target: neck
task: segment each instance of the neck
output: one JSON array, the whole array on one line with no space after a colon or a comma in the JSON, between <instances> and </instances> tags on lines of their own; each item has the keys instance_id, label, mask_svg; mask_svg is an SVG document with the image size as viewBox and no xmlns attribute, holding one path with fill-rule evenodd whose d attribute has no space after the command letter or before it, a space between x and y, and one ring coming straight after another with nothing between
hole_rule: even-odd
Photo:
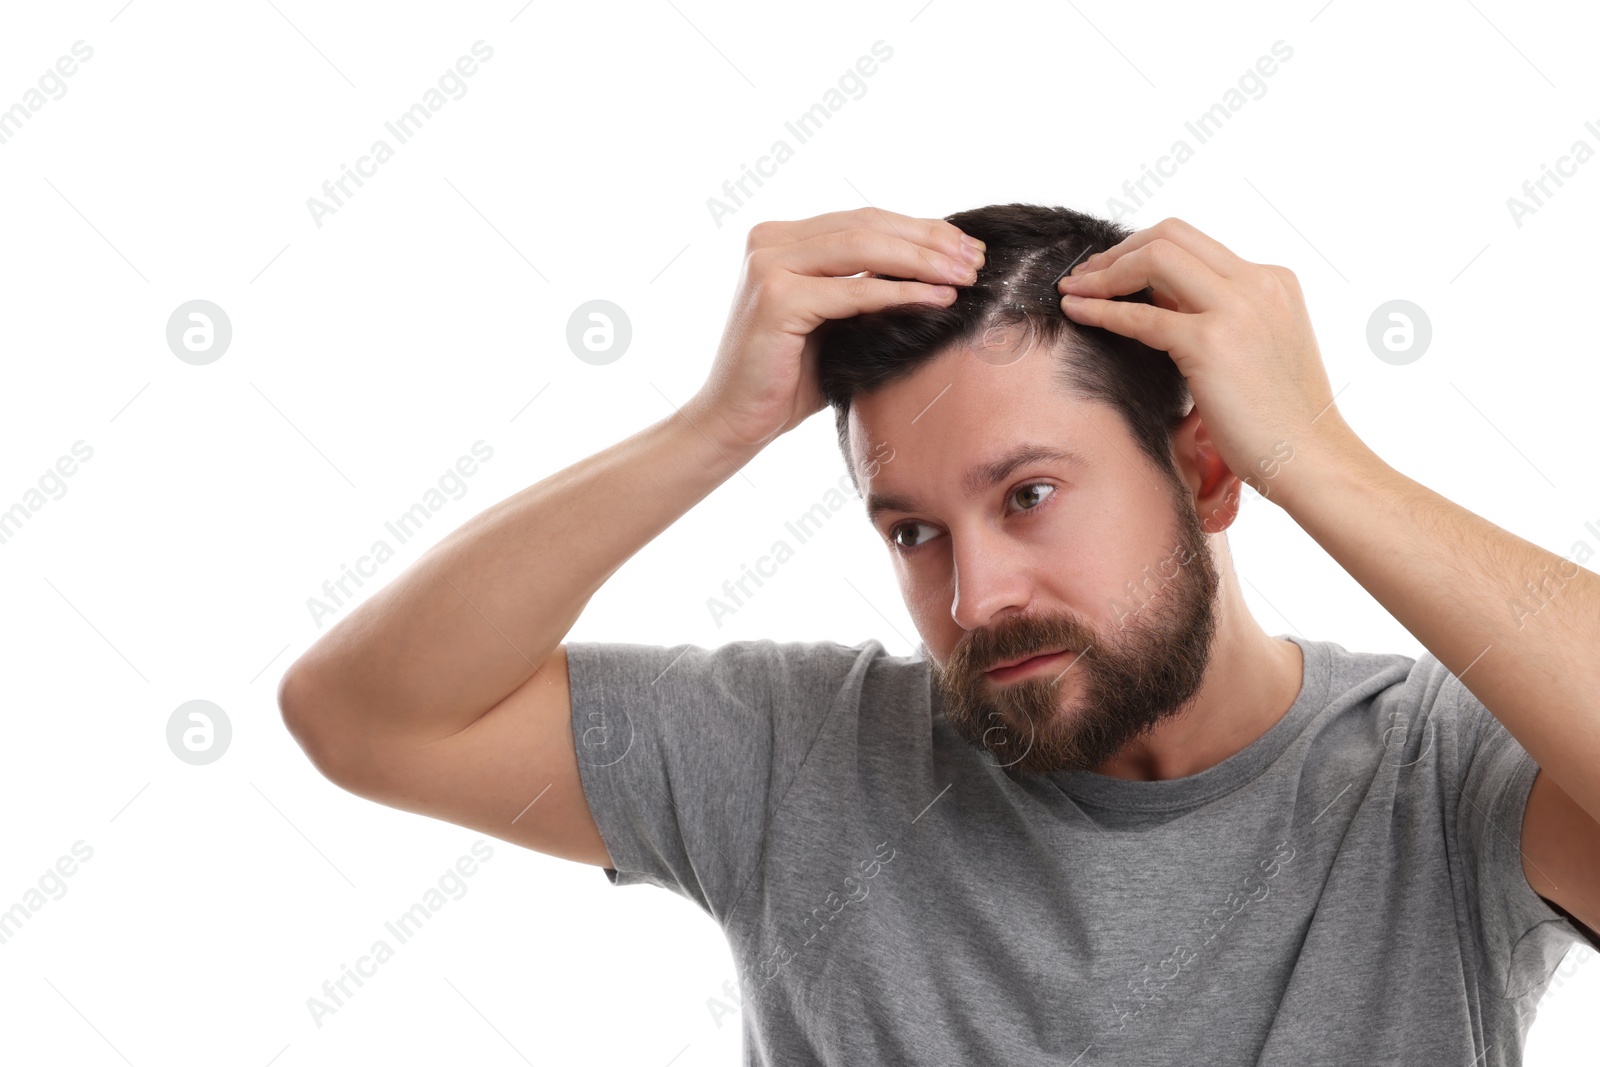
<instances>
[{"instance_id":1,"label":"neck","mask_svg":"<svg viewBox=\"0 0 1600 1067\"><path fill-rule=\"evenodd\" d=\"M1303 676L1303 654L1297 644L1272 637L1260 628L1246 607L1230 566L1221 584L1217 605L1217 630L1202 685L1183 712L1158 724L1150 733L1126 745L1118 755L1095 769L1096 773L1117 778L1146 781L1174 779L1200 773L1248 747L1280 721L1299 695Z\"/></svg>"}]
</instances>

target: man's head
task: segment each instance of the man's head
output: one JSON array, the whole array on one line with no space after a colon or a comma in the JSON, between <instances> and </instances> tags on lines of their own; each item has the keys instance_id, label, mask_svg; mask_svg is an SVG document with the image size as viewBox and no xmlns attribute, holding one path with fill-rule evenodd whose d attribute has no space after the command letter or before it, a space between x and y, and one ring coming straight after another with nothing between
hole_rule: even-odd
<instances>
[{"instance_id":1,"label":"man's head","mask_svg":"<svg viewBox=\"0 0 1600 1067\"><path fill-rule=\"evenodd\" d=\"M841 450L891 556L905 599L921 634L950 723L964 738L1020 773L1094 769L1182 707L1199 689L1210 655L1220 580L1207 535L1225 529L1235 514L1237 481L1216 456L1178 369L1168 355L1106 330L1076 325L1061 312L1054 282L1065 268L1128 237L1127 227L1062 208L1013 204L963 211L946 220L987 244L985 264L949 307L914 303L826 323L818 332L818 384L834 409ZM1009 674L986 671L998 664L1063 647L1076 653ZM1124 299L1153 302L1149 289Z\"/></svg>"}]
</instances>

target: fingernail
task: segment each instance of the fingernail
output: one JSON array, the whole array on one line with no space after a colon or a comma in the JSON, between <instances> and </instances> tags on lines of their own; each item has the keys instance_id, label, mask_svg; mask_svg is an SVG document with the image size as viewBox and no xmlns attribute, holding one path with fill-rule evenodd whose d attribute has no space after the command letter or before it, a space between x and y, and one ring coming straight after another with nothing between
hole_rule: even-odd
<instances>
[{"instance_id":1,"label":"fingernail","mask_svg":"<svg viewBox=\"0 0 1600 1067\"><path fill-rule=\"evenodd\" d=\"M962 242L981 250L986 250L986 244L982 241L966 234L962 234Z\"/></svg>"},{"instance_id":2,"label":"fingernail","mask_svg":"<svg viewBox=\"0 0 1600 1067\"><path fill-rule=\"evenodd\" d=\"M961 250L962 258L968 263L974 266L978 265L984 258L984 251L980 248L964 241Z\"/></svg>"}]
</instances>

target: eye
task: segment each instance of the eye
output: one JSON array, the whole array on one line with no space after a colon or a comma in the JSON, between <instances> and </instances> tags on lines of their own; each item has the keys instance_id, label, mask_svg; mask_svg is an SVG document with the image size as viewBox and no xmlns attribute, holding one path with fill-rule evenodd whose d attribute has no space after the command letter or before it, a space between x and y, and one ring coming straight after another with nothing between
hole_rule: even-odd
<instances>
[{"instance_id":1,"label":"eye","mask_svg":"<svg viewBox=\"0 0 1600 1067\"><path fill-rule=\"evenodd\" d=\"M1011 499L1016 499L1019 493L1027 493L1042 487L1050 492L1043 498L1047 500L1049 495L1055 492L1056 487L1044 482L1035 482L1022 485L1012 492ZM1037 503L1029 507L1024 508L1021 510L1035 510L1038 505Z\"/></svg>"},{"instance_id":2,"label":"eye","mask_svg":"<svg viewBox=\"0 0 1600 1067\"><path fill-rule=\"evenodd\" d=\"M1010 493L1008 499L1031 498L1034 502L1018 508L1021 512L1030 512L1036 510L1056 492L1057 487L1047 482L1033 482L1020 485ZM902 554L913 552L924 545L925 541L908 544L900 540L900 535L919 526L931 525L913 520L893 526L888 532L888 537L891 547ZM1041 497L1040 489L1045 491Z\"/></svg>"},{"instance_id":3,"label":"eye","mask_svg":"<svg viewBox=\"0 0 1600 1067\"><path fill-rule=\"evenodd\" d=\"M908 545L899 540L900 533L911 530L919 526L925 526L929 524L917 522L906 522L891 528L888 532L888 537L892 548L902 553L912 551L921 546L923 542Z\"/></svg>"}]
</instances>

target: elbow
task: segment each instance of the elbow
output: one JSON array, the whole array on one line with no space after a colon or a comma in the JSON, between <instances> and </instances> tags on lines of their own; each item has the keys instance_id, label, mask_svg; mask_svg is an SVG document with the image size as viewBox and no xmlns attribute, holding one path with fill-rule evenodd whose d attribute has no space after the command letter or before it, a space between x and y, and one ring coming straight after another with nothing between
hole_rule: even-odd
<instances>
[{"instance_id":1,"label":"elbow","mask_svg":"<svg viewBox=\"0 0 1600 1067\"><path fill-rule=\"evenodd\" d=\"M305 672L298 661L288 668L280 678L277 689L276 700L281 719L292 737L303 744L301 740L307 701Z\"/></svg>"},{"instance_id":2,"label":"elbow","mask_svg":"<svg viewBox=\"0 0 1600 1067\"><path fill-rule=\"evenodd\" d=\"M301 660L293 663L280 679L276 697L281 719L287 732L299 746L316 770L331 782L349 790L352 772L347 746L338 742L336 724L326 692L317 685Z\"/></svg>"}]
</instances>

